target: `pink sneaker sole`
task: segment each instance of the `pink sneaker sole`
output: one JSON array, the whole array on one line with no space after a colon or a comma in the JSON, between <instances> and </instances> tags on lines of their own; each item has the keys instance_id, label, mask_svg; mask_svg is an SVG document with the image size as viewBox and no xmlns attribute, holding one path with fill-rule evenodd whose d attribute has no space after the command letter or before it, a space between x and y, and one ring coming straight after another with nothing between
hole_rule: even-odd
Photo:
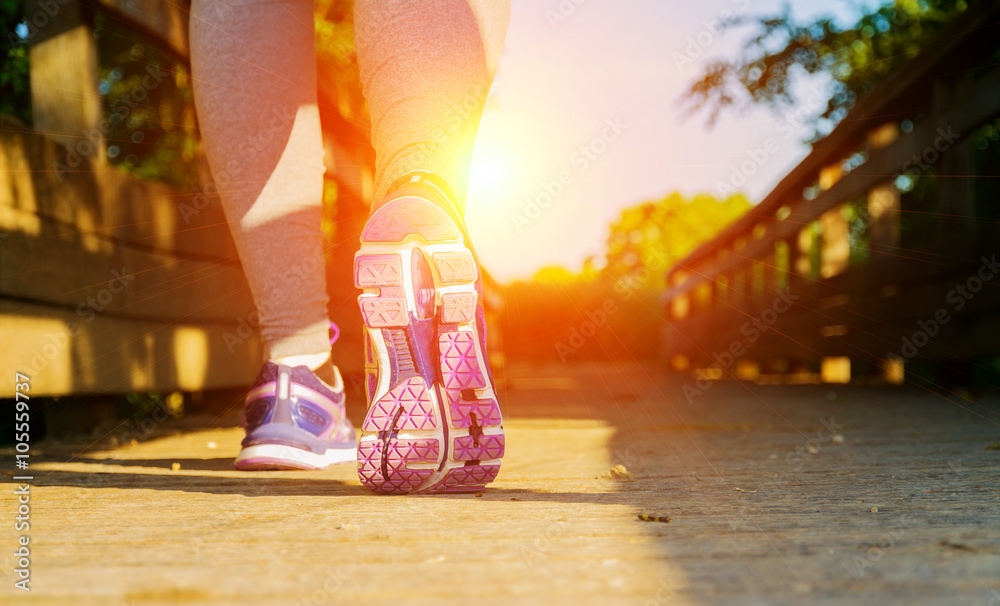
<instances>
[{"instance_id":1,"label":"pink sneaker sole","mask_svg":"<svg viewBox=\"0 0 1000 606\"><path fill-rule=\"evenodd\" d=\"M355 258L355 284L365 290L358 299L366 329L366 363L369 406L357 454L359 478L365 486L379 493L394 494L417 492L463 492L479 490L496 478L505 446L500 409L488 370L477 321L479 294L476 287L479 269L462 229L442 210L421 196L403 194L382 206L370 219L362 235L362 246Z\"/></svg>"}]
</instances>

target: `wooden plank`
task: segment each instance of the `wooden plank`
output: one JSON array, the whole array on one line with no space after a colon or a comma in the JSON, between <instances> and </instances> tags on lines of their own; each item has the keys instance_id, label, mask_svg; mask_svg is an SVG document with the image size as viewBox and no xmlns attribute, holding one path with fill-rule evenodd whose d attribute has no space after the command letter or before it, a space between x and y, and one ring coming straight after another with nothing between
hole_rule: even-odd
<instances>
[{"instance_id":1,"label":"wooden plank","mask_svg":"<svg viewBox=\"0 0 1000 606\"><path fill-rule=\"evenodd\" d=\"M31 1L26 4L26 18L36 29L36 34L30 38L29 48L32 112L35 130L65 145L74 145L82 133L96 130L101 118L101 101L97 93L98 73L98 57L97 44L86 9L77 2L60 3ZM96 136L93 142L98 156L102 155L103 147L102 137Z\"/></svg>"},{"instance_id":2,"label":"wooden plank","mask_svg":"<svg viewBox=\"0 0 1000 606\"><path fill-rule=\"evenodd\" d=\"M189 56L189 41L188 28L190 0L183 0L166 2L162 0L85 0L97 12L106 14L114 21L123 20L127 21L146 36L153 35L159 37L177 55L185 58ZM227 0L233 7L238 7L237 0Z\"/></svg>"},{"instance_id":3,"label":"wooden plank","mask_svg":"<svg viewBox=\"0 0 1000 606\"><path fill-rule=\"evenodd\" d=\"M94 393L122 393L131 391L198 390L249 385L259 368L263 354L255 332L232 323L218 324L175 321L139 321L101 313L80 315L74 310L0 299L0 331L7 345L0 352L0 372L11 377L15 371L30 375L32 394L55 396ZM13 383L0 385L0 397L13 397Z\"/></svg>"},{"instance_id":4,"label":"wooden plank","mask_svg":"<svg viewBox=\"0 0 1000 606\"><path fill-rule=\"evenodd\" d=\"M231 258L235 250L221 205L215 196L198 193L183 194L165 185L139 180L88 157L81 158L74 171L62 172L58 166L72 164L73 153L42 135L28 132L8 121L0 131L0 229L7 231L21 230L31 234L36 228L11 210L51 218L84 233L95 233L136 245L195 256Z\"/></svg>"},{"instance_id":5,"label":"wooden plank","mask_svg":"<svg viewBox=\"0 0 1000 606\"><path fill-rule=\"evenodd\" d=\"M241 317L248 317L254 310L249 289L240 267L234 259L227 261L190 259L134 247L93 233L81 233L51 219L29 215L22 218L24 224L31 220L37 228L36 234L30 235L22 231L9 232L4 242L4 254L0 262L0 296L42 302L79 310L83 314L96 310L121 316L189 322L210 321L233 324Z\"/></svg>"},{"instance_id":6,"label":"wooden plank","mask_svg":"<svg viewBox=\"0 0 1000 606\"><path fill-rule=\"evenodd\" d=\"M788 355L863 355L867 351L877 355L898 349L902 338L919 330L918 321L929 322L943 308L953 325L935 339L932 346L922 350L921 356L934 359L945 359L951 356L987 356L996 352L991 318L1000 316L1000 300L988 289L964 301L960 310L955 308L955 288L977 273L979 260L969 260L960 271L933 272L922 262L892 263L895 272L890 284L880 281L863 282L865 288L849 288L860 278L874 273L878 276L890 275L877 263L852 270L831 280L805 281L793 288L792 293L800 298L789 311L778 316L774 331L755 345L753 356L781 357L783 347ZM668 351L703 358L709 353L728 350L732 341L747 340L740 328L752 318L760 318L773 301L774 297L765 297L759 301L747 300L735 309L720 303L684 319L671 319L672 336ZM846 325L849 331L846 337L832 339L819 335L823 326ZM838 293L846 296L839 305L826 304ZM895 286L894 294L885 296L882 286Z\"/></svg>"}]
</instances>

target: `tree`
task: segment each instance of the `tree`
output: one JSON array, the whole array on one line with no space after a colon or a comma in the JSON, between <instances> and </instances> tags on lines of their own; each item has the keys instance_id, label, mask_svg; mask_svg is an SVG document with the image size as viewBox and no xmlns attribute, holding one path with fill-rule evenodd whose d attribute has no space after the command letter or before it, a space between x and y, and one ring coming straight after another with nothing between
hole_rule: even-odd
<instances>
[{"instance_id":1,"label":"tree","mask_svg":"<svg viewBox=\"0 0 1000 606\"><path fill-rule=\"evenodd\" d=\"M805 24L795 23L787 6L780 14L769 16L746 16L729 19L727 27L749 24L755 32L744 44L737 58L715 60L707 64L680 100L688 115L701 110L708 112L708 125L712 127L722 111L762 105L778 112L796 103L793 87L804 75L827 75L831 85L828 100L816 117L817 126L811 140L816 140L829 132L861 97L868 93L890 73L932 41L953 18L968 8L965 0L894 0L861 17L851 27L841 28L832 18L820 18Z\"/></svg>"},{"instance_id":2,"label":"tree","mask_svg":"<svg viewBox=\"0 0 1000 606\"><path fill-rule=\"evenodd\" d=\"M3 36L5 45L2 68L0 68L0 115L8 115L16 117L25 124L31 124L30 86L28 64L28 44L24 37L27 27L24 21L24 2L17 0L0 0L0 32Z\"/></svg>"},{"instance_id":3,"label":"tree","mask_svg":"<svg viewBox=\"0 0 1000 606\"><path fill-rule=\"evenodd\" d=\"M664 279L666 271L700 245L711 238L750 209L751 205L743 195L737 194L721 200L709 194L698 194L689 199L676 192L656 201L646 202L623 210L616 222L612 223L607 243L605 274L613 280L627 279L635 287L659 291L665 286Z\"/></svg>"}]
</instances>

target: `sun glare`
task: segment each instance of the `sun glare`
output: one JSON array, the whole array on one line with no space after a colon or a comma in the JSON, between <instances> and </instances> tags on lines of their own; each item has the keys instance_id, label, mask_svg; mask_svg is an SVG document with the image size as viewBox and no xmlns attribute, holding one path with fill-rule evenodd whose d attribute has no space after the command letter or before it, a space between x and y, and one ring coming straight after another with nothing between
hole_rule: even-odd
<instances>
[{"instance_id":1,"label":"sun glare","mask_svg":"<svg viewBox=\"0 0 1000 606\"><path fill-rule=\"evenodd\" d=\"M493 191L502 186L504 181L510 179L509 170L509 164L495 141L491 141L487 139L477 141L472 161L470 173L470 188L481 193L488 191Z\"/></svg>"}]
</instances>

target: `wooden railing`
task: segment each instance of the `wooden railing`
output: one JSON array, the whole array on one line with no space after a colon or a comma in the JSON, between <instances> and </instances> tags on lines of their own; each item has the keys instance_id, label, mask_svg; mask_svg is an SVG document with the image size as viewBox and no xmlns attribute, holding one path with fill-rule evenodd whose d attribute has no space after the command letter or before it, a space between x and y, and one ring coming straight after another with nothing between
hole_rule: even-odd
<instances>
[{"instance_id":1,"label":"wooden railing","mask_svg":"<svg viewBox=\"0 0 1000 606\"><path fill-rule=\"evenodd\" d=\"M218 199L131 177L106 164L101 97L98 93L98 45L92 21L98 13L127 26L149 43L163 45L185 61L187 45L185 6L162 2L53 2L30 2L28 9L33 128L5 118L0 139L0 227L3 231L0 330L6 342L0 360L4 374L18 371L31 375L34 396L175 389L198 390L243 384L252 379L262 353L254 335L244 338L241 347L227 345L231 336L241 334L240 319L252 316L253 306ZM3 385L0 395L11 396L10 385Z\"/></svg>"},{"instance_id":2,"label":"wooden railing","mask_svg":"<svg viewBox=\"0 0 1000 606\"><path fill-rule=\"evenodd\" d=\"M0 370L12 377L15 371L31 375L33 395L199 390L248 385L260 365L261 352L254 306L204 159L196 155L201 184L186 190L132 177L108 165L101 108L110 101L98 93L100 36L94 36L97 19L126 31L128 37L156 49L188 68L188 3L157 0L48 0L28 3L33 126L29 127L5 117L0 135L0 331L6 346L0 353ZM335 358L348 380L360 384L363 361L361 324L351 270L372 193L374 154L370 144L370 123L354 78L320 73L318 94L326 152L325 222L328 236L324 253L332 318L341 329ZM484 297L490 319L502 303L499 286L485 274ZM504 362L496 326L492 330L494 368ZM13 382L0 385L0 397L13 396ZM149 78L177 77L151 68Z\"/></svg>"},{"instance_id":3,"label":"wooden railing","mask_svg":"<svg viewBox=\"0 0 1000 606\"><path fill-rule=\"evenodd\" d=\"M878 376L898 383L906 369L942 382L995 375L1000 356L1000 274L984 282L1000 252L1000 203L995 182L1000 172L996 127L1000 127L1000 69L986 60L1000 31L996 6L961 16L948 34L905 65L866 98L755 208L668 273L666 352L677 369L697 369L702 378L734 377L765 380L844 380ZM968 282L984 283L972 297L956 294Z\"/></svg>"}]
</instances>

